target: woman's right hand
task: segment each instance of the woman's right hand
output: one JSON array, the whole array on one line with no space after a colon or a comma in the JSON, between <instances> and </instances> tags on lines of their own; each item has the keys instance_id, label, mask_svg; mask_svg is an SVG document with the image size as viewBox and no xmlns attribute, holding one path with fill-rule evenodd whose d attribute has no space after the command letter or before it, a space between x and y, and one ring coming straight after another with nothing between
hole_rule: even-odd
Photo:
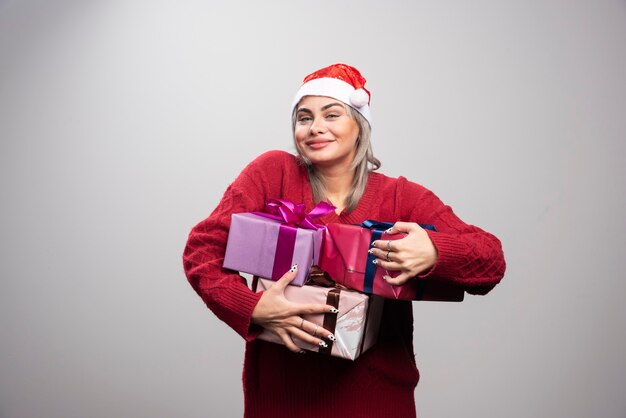
<instances>
[{"instance_id":1,"label":"woman's right hand","mask_svg":"<svg viewBox=\"0 0 626 418\"><path fill-rule=\"evenodd\" d=\"M293 342L292 337L296 337L305 342L323 347L327 346L326 342L320 337L335 341L334 335L320 326L303 319L300 315L307 314L313 314L338 313L337 309L330 305L318 304L302 304L291 302L284 297L284 290L296 276L297 266L294 266L267 290L263 294L252 313L252 322L261 326L277 335L289 350L295 352L302 352L304 351Z\"/></svg>"}]
</instances>

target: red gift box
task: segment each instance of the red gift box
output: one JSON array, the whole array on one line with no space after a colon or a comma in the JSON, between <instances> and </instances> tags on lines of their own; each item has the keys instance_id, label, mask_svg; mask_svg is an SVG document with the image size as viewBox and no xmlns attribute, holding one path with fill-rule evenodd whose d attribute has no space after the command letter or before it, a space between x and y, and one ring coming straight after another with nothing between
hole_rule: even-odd
<instances>
[{"instance_id":1,"label":"red gift box","mask_svg":"<svg viewBox=\"0 0 626 418\"><path fill-rule=\"evenodd\" d=\"M403 238L406 234L398 234L390 235L379 230L376 235L373 229L362 226L339 224L328 224L325 231L324 240L319 267L323 270L336 282L349 288L392 299L435 301L454 301L459 302L464 299L464 290L459 287L443 282L432 279L413 279L401 286L394 286L386 282L382 277L386 275L394 278L401 273L397 271L388 271L374 265L370 265L373 258L368 252L371 247L371 242L376 239L387 240L394 240Z\"/></svg>"}]
</instances>

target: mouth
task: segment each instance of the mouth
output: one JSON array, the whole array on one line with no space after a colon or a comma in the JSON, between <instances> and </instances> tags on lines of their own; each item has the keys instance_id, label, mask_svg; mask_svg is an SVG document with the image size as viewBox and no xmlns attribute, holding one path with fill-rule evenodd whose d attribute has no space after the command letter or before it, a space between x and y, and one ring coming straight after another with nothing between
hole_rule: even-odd
<instances>
[{"instance_id":1,"label":"mouth","mask_svg":"<svg viewBox=\"0 0 626 418\"><path fill-rule=\"evenodd\" d=\"M305 142L305 145L310 148L315 150L324 148L325 147L335 141L331 140L320 139L316 139L314 140L310 140Z\"/></svg>"}]
</instances>

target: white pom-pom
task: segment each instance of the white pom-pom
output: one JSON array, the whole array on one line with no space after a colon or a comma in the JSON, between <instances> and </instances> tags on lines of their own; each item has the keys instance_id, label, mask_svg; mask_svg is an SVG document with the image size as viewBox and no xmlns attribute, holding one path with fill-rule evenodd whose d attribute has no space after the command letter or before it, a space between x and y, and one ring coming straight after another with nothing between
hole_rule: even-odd
<instances>
[{"instance_id":1,"label":"white pom-pom","mask_svg":"<svg viewBox=\"0 0 626 418\"><path fill-rule=\"evenodd\" d=\"M369 100L369 96L365 90L360 88L352 92L350 96L350 102L354 107L359 108L360 108L368 104Z\"/></svg>"}]
</instances>

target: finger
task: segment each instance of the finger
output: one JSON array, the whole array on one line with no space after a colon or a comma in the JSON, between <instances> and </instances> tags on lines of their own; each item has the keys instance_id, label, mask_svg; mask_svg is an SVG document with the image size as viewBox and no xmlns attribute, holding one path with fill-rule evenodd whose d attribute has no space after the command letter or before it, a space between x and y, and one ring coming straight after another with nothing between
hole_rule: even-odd
<instances>
[{"instance_id":1,"label":"finger","mask_svg":"<svg viewBox=\"0 0 626 418\"><path fill-rule=\"evenodd\" d=\"M421 229L421 228L417 223L409 222L396 222L391 228L384 232L388 233L386 234L408 233L417 229Z\"/></svg>"},{"instance_id":2,"label":"finger","mask_svg":"<svg viewBox=\"0 0 626 418\"><path fill-rule=\"evenodd\" d=\"M315 332L315 336L312 334L303 330L296 328L291 328L290 331L292 333L292 337L295 337L307 343L312 345L317 346L324 348L328 348L328 344L326 340L333 341L337 341L333 334L324 329L320 326L312 324L313 328L312 332Z\"/></svg>"},{"instance_id":3,"label":"finger","mask_svg":"<svg viewBox=\"0 0 626 418\"><path fill-rule=\"evenodd\" d=\"M408 273L405 272L393 278L389 275L383 276L383 279L388 283L395 286L403 285L407 283L408 281L412 279L412 276Z\"/></svg>"},{"instance_id":4,"label":"finger","mask_svg":"<svg viewBox=\"0 0 626 418\"><path fill-rule=\"evenodd\" d=\"M395 255L393 251L378 249L379 248L373 248L367 251L371 254L372 254L382 261L397 261L393 258L398 256Z\"/></svg>"},{"instance_id":5,"label":"finger","mask_svg":"<svg viewBox=\"0 0 626 418\"><path fill-rule=\"evenodd\" d=\"M295 316L291 318L290 319L290 324L295 327L302 329L303 329L305 321L305 320L303 317L299 316Z\"/></svg>"},{"instance_id":6,"label":"finger","mask_svg":"<svg viewBox=\"0 0 626 418\"><path fill-rule=\"evenodd\" d=\"M386 240L376 240L372 242L371 246L376 249L383 250L387 251L389 246L390 241L385 239ZM392 245L395 251L396 247L395 241Z\"/></svg>"},{"instance_id":7,"label":"finger","mask_svg":"<svg viewBox=\"0 0 626 418\"><path fill-rule=\"evenodd\" d=\"M335 314L339 313L338 309L331 305L313 304L300 304L297 306L296 313L297 315L310 314L320 314L331 313Z\"/></svg>"},{"instance_id":8,"label":"finger","mask_svg":"<svg viewBox=\"0 0 626 418\"><path fill-rule=\"evenodd\" d=\"M314 338L320 339L323 338L333 341L337 340L331 332L324 328L320 325L313 322L305 321L302 328L300 328L301 331Z\"/></svg>"},{"instance_id":9,"label":"finger","mask_svg":"<svg viewBox=\"0 0 626 418\"><path fill-rule=\"evenodd\" d=\"M382 269L395 271L400 270L402 269L402 265L399 262L395 261L387 261L379 258L375 258L372 262Z\"/></svg>"},{"instance_id":10,"label":"finger","mask_svg":"<svg viewBox=\"0 0 626 418\"><path fill-rule=\"evenodd\" d=\"M286 272L280 279L276 281L272 288L276 288L278 290L284 290L286 287L288 285L293 281L297 274L297 270L298 268L297 264L294 264L289 271Z\"/></svg>"},{"instance_id":11,"label":"finger","mask_svg":"<svg viewBox=\"0 0 626 418\"><path fill-rule=\"evenodd\" d=\"M404 234L401 238L389 240L387 239L382 239L373 241L371 245L373 249L374 248L386 251L391 250L391 252L398 252L401 247L402 242L406 237ZM394 232L393 234L398 234Z\"/></svg>"},{"instance_id":12,"label":"finger","mask_svg":"<svg viewBox=\"0 0 626 418\"><path fill-rule=\"evenodd\" d=\"M397 233L398 232L396 228L394 227L400 222L396 222L393 226L384 231L385 234L392 235Z\"/></svg>"},{"instance_id":13,"label":"finger","mask_svg":"<svg viewBox=\"0 0 626 418\"><path fill-rule=\"evenodd\" d=\"M299 353L303 350L295 344L292 339L289 333L283 330L279 331L281 332L276 332L279 337L285 346L291 351L297 353Z\"/></svg>"}]
</instances>

